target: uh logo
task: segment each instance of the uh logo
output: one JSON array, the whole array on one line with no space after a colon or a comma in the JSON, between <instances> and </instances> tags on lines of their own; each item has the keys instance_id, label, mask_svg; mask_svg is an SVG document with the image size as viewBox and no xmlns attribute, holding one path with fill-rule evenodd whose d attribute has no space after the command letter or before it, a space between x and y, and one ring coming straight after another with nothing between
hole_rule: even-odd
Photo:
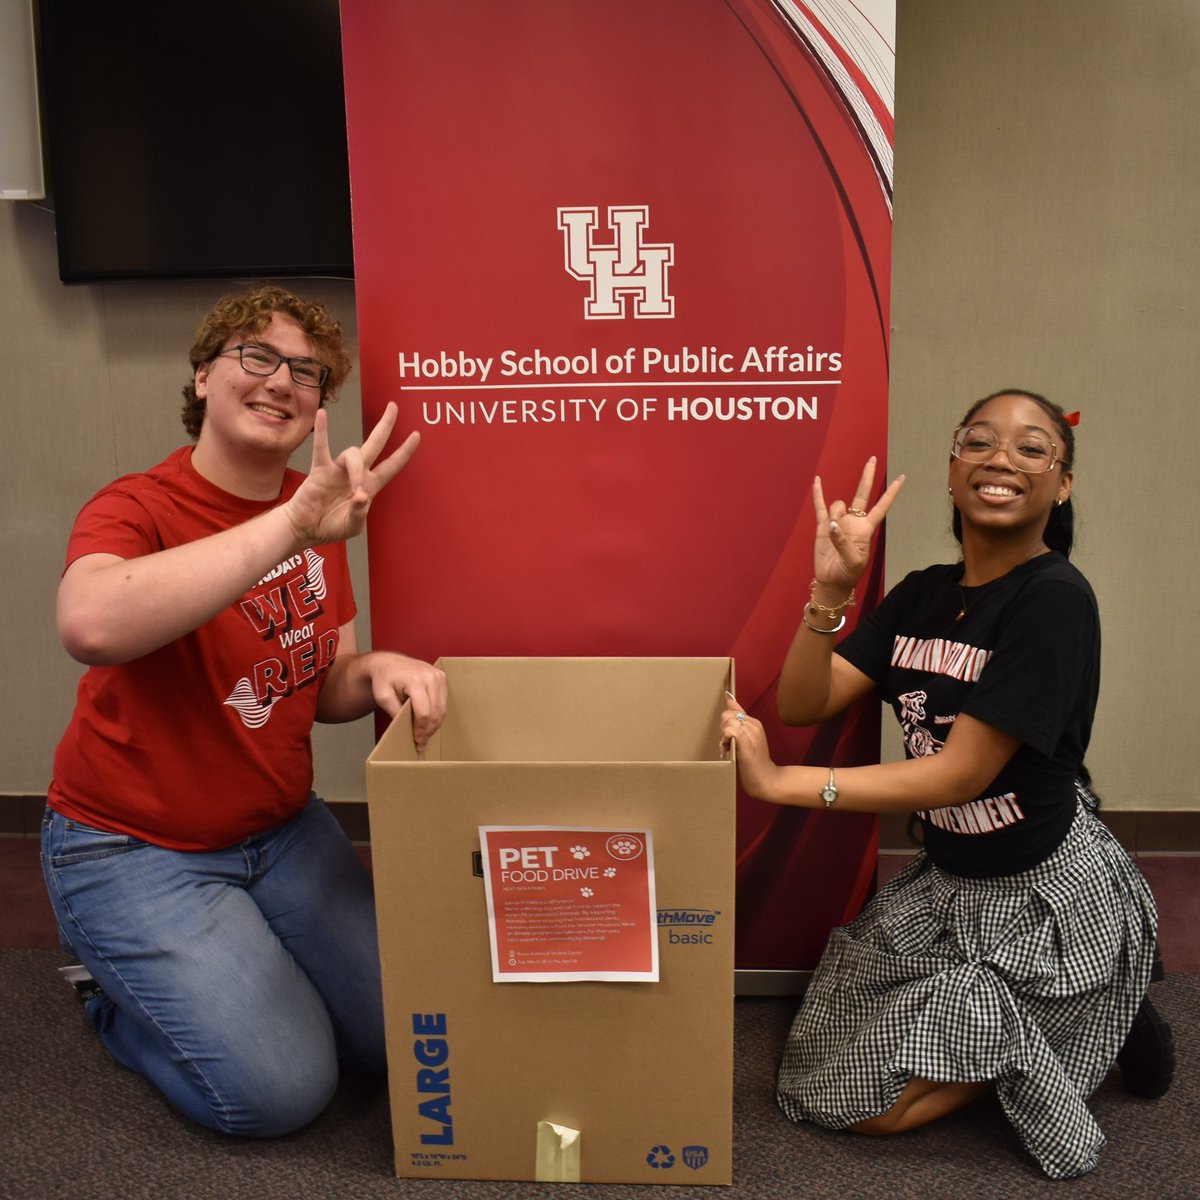
<instances>
[{"instance_id":1,"label":"uh logo","mask_svg":"<svg viewBox=\"0 0 1200 1200\"><path fill-rule=\"evenodd\" d=\"M634 297L633 318L674 318L674 301L667 289L667 268L674 262L674 244L651 244L643 241L643 232L649 222L649 206L612 206L607 209L608 229L614 240L607 244L598 243L595 232L599 223L599 210L595 207L562 207L558 209L558 227L564 233L565 267L571 276L590 285L585 307L585 319L620 319L627 316L626 297Z\"/></svg>"}]
</instances>

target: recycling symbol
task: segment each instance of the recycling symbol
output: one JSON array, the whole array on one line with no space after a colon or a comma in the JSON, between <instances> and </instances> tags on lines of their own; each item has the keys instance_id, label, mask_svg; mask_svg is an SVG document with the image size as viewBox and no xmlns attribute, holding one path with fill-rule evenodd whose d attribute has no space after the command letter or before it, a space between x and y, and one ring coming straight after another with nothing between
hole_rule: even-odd
<instances>
[{"instance_id":1,"label":"recycling symbol","mask_svg":"<svg viewBox=\"0 0 1200 1200\"><path fill-rule=\"evenodd\" d=\"M646 1161L653 1168L660 1168L667 1169L673 1167L675 1161L675 1157L667 1145L655 1145L647 1156Z\"/></svg>"}]
</instances>

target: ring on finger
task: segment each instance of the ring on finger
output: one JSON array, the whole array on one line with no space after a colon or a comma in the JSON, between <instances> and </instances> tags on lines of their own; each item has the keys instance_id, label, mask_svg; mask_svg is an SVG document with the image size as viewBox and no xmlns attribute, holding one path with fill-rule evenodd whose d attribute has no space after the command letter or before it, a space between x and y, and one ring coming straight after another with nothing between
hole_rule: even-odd
<instances>
[{"instance_id":1,"label":"ring on finger","mask_svg":"<svg viewBox=\"0 0 1200 1200\"><path fill-rule=\"evenodd\" d=\"M857 517L864 518L868 515L866 511L856 508L847 508L847 515L851 515Z\"/></svg>"}]
</instances>

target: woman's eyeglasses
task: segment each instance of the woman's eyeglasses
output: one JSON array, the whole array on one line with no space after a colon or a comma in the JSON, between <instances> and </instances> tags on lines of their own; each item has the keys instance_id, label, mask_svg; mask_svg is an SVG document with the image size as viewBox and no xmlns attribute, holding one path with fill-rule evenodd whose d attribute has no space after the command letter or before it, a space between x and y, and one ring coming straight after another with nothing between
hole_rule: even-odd
<instances>
[{"instance_id":1,"label":"woman's eyeglasses","mask_svg":"<svg viewBox=\"0 0 1200 1200\"><path fill-rule=\"evenodd\" d=\"M988 462L1003 445L1012 466L1023 473L1032 475L1044 473L1052 469L1058 459L1056 444L1038 433L1028 432L1019 434L1007 442L1002 442L989 427L961 427L955 431L952 446L952 455L962 461L976 463Z\"/></svg>"}]
</instances>

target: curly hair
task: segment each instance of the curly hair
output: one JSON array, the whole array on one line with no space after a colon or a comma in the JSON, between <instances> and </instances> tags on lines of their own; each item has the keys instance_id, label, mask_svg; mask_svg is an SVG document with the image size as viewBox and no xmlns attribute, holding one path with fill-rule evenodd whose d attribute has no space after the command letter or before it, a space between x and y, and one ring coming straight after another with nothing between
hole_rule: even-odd
<instances>
[{"instance_id":1,"label":"curly hair","mask_svg":"<svg viewBox=\"0 0 1200 1200\"><path fill-rule=\"evenodd\" d=\"M256 335L268 326L274 314L280 313L293 319L311 341L316 357L331 369L321 391L321 404L336 397L337 390L348 375L352 364L345 346L340 322L320 303L306 300L274 284L263 284L223 296L201 323L189 355L193 374L201 364L209 362L218 354L229 337L235 334ZM193 439L198 438L206 412L206 402L195 394L194 377L183 389L182 419L186 431Z\"/></svg>"},{"instance_id":2,"label":"curly hair","mask_svg":"<svg viewBox=\"0 0 1200 1200\"><path fill-rule=\"evenodd\" d=\"M1073 428L1066 418L1065 409L1041 395L1018 387L995 392L974 403L959 423L960 427L968 425L977 412L990 401L1009 395L1021 397L1032 401L1041 407L1053 424L1062 445L1061 465L1062 471L1073 471L1075 457L1075 440ZM1072 500L1069 496L1065 503L1052 509L1043 537L1046 545L1069 558L1073 548L1075 516ZM962 543L962 526L961 515L955 506L952 518L952 528L955 538Z\"/></svg>"}]
</instances>

